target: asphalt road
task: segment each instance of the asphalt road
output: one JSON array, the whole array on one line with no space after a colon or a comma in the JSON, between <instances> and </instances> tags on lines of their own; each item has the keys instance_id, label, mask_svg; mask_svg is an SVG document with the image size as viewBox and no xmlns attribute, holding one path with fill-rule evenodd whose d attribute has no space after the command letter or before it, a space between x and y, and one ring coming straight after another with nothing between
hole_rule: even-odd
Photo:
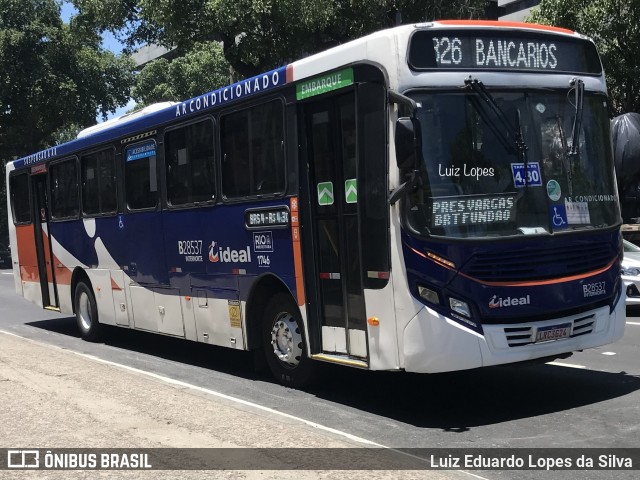
<instances>
[{"instance_id":1,"label":"asphalt road","mask_svg":"<svg viewBox=\"0 0 640 480\"><path fill-rule=\"evenodd\" d=\"M628 317L625 337L615 344L579 353L559 364L501 367L434 375L360 371L331 365L323 366L323 382L305 391L291 390L273 382L268 372L255 372L250 354L144 333L111 328L104 343L83 343L76 330L75 319L39 309L15 294L11 272L0 270L0 329L33 339L149 372L264 406L389 447L400 448L577 447L581 448L640 447L640 318ZM596 472L573 471L553 472L526 471L473 471L474 475L487 479L636 479L639 472L600 471Z\"/></svg>"}]
</instances>

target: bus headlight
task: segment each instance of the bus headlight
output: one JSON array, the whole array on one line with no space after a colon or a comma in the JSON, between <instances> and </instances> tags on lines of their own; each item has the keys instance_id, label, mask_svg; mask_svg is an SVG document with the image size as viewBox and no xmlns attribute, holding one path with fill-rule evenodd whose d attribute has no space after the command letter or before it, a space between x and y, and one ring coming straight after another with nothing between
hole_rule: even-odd
<instances>
[{"instance_id":1,"label":"bus headlight","mask_svg":"<svg viewBox=\"0 0 640 480\"><path fill-rule=\"evenodd\" d=\"M460 314L470 319L471 315L469 305L465 302L455 298L449 297L449 302L451 310Z\"/></svg>"},{"instance_id":2,"label":"bus headlight","mask_svg":"<svg viewBox=\"0 0 640 480\"><path fill-rule=\"evenodd\" d=\"M440 304L439 296L437 292L428 288L422 286L418 286L418 290L420 297L429 302L436 305Z\"/></svg>"}]
</instances>

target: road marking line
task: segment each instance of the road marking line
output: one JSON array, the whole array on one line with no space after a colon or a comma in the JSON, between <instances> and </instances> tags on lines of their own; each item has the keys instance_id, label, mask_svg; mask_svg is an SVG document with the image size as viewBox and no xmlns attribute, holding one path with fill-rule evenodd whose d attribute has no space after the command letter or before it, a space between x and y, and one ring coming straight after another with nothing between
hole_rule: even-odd
<instances>
[{"instance_id":1,"label":"road marking line","mask_svg":"<svg viewBox=\"0 0 640 480\"><path fill-rule=\"evenodd\" d=\"M616 352L602 352L603 355L611 356L616 355Z\"/></svg>"},{"instance_id":2,"label":"road marking line","mask_svg":"<svg viewBox=\"0 0 640 480\"><path fill-rule=\"evenodd\" d=\"M558 362L552 361L554 362L548 362L548 365L551 365L565 367L580 369L584 369L587 367L581 365L573 364Z\"/></svg>"},{"instance_id":3,"label":"road marking line","mask_svg":"<svg viewBox=\"0 0 640 480\"><path fill-rule=\"evenodd\" d=\"M464 473L473 477L483 480L489 480L484 477L478 476L480 475L475 474L462 470L457 470L461 473Z\"/></svg>"},{"instance_id":4,"label":"road marking line","mask_svg":"<svg viewBox=\"0 0 640 480\"><path fill-rule=\"evenodd\" d=\"M0 272L4 275L13 275L13 272Z\"/></svg>"},{"instance_id":5,"label":"road marking line","mask_svg":"<svg viewBox=\"0 0 640 480\"><path fill-rule=\"evenodd\" d=\"M640 322L633 322L627 321L626 324L629 325L635 325L640 326Z\"/></svg>"},{"instance_id":6,"label":"road marking line","mask_svg":"<svg viewBox=\"0 0 640 480\"><path fill-rule=\"evenodd\" d=\"M231 396L212 390L139 369L100 358L95 356L78 352L51 344L45 343L2 330L0 330L1 333L20 338L42 346L47 346L91 360L154 378L173 385L189 388L198 391L254 408L284 417L290 419L299 421L311 427L337 434L357 442L378 447L384 447L384 446L342 431L328 427L288 414L251 402Z\"/></svg>"},{"instance_id":7,"label":"road marking line","mask_svg":"<svg viewBox=\"0 0 640 480\"><path fill-rule=\"evenodd\" d=\"M212 395L233 402L270 413L282 417L300 422L311 427L338 435L359 443L375 447L393 450L397 452L420 460L428 463L427 459L393 448L329 427L314 422L245 400L202 387L194 385L157 374L114 362L91 355L78 352L51 344L46 343L0 329L0 333L15 337L41 346L54 348L64 352L73 354L94 361L140 374L174 385L187 388ZM475 478L482 480L490 480L486 478L463 470L456 470L457 472L466 474Z\"/></svg>"},{"instance_id":8,"label":"road marking line","mask_svg":"<svg viewBox=\"0 0 640 480\"><path fill-rule=\"evenodd\" d=\"M485 477L480 476L476 474L471 473L463 470L456 470L460 473L462 473L473 477L482 480L490 480Z\"/></svg>"}]
</instances>

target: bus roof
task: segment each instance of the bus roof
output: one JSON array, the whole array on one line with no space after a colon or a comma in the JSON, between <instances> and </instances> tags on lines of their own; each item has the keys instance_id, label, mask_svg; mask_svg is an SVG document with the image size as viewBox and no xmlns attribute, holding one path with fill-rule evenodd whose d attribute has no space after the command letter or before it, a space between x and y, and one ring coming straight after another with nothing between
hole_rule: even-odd
<instances>
[{"instance_id":1,"label":"bus roof","mask_svg":"<svg viewBox=\"0 0 640 480\"><path fill-rule=\"evenodd\" d=\"M505 28L527 29L557 33L561 33L573 35L577 33L571 30L559 27L538 24L508 21L471 20L441 20L433 23L440 25L443 25L449 27L453 26L466 27L492 27L504 29Z\"/></svg>"}]
</instances>

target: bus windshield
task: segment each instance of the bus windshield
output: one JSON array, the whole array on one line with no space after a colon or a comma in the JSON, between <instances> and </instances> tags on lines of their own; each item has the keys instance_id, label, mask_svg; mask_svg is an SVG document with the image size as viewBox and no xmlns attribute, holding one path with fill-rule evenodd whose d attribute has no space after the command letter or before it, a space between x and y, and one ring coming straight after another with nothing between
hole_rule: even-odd
<instances>
[{"instance_id":1,"label":"bus windshield","mask_svg":"<svg viewBox=\"0 0 640 480\"><path fill-rule=\"evenodd\" d=\"M415 234L464 238L561 233L569 231L611 227L619 222L606 98L602 95L586 93L577 106L572 90L491 91L489 95L497 108L493 109L475 93L442 92L414 93L410 95L418 104L417 116L422 126L422 150L421 181L404 203L406 223ZM579 130L573 131L576 117Z\"/></svg>"}]
</instances>

